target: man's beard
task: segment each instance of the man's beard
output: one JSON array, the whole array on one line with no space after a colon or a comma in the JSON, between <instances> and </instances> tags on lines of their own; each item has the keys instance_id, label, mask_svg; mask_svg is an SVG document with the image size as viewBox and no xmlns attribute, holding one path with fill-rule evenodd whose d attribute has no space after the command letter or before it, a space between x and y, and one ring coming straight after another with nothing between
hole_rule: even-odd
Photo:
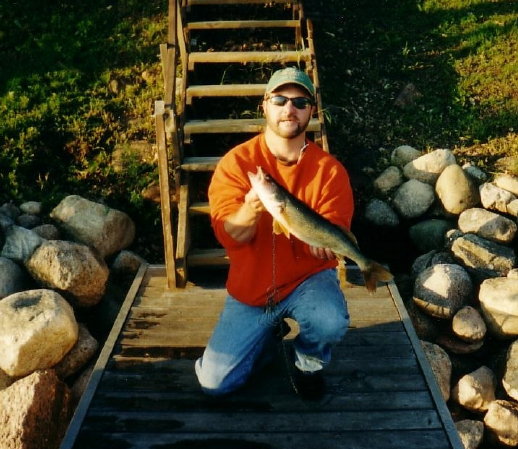
<instances>
[{"instance_id":1,"label":"man's beard","mask_svg":"<svg viewBox=\"0 0 518 449\"><path fill-rule=\"evenodd\" d=\"M294 128L287 130L279 125L284 120L280 120L279 122L274 123L274 126L270 126L272 125L271 121L269 124L272 131L279 136L286 139L290 139L295 138L305 132L311 118L310 116L304 123L299 122L295 122L297 126Z\"/></svg>"}]
</instances>

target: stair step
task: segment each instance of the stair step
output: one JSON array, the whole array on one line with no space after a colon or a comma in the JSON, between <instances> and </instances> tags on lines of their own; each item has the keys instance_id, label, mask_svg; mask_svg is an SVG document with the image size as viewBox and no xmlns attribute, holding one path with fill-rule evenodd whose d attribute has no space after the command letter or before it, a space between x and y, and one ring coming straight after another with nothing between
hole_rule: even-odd
<instances>
[{"instance_id":1,"label":"stair step","mask_svg":"<svg viewBox=\"0 0 518 449\"><path fill-rule=\"evenodd\" d=\"M186 100L187 104L192 104L192 99L195 97L226 97L249 96L263 96L267 84L227 84L225 85L192 85L186 89Z\"/></svg>"},{"instance_id":2,"label":"stair step","mask_svg":"<svg viewBox=\"0 0 518 449\"><path fill-rule=\"evenodd\" d=\"M187 0L187 6L210 5L223 5L246 4L263 4L267 5L278 4L289 4L293 3L293 0Z\"/></svg>"},{"instance_id":3,"label":"stair step","mask_svg":"<svg viewBox=\"0 0 518 449\"><path fill-rule=\"evenodd\" d=\"M187 171L214 171L217 164L221 158L219 157L185 157L181 165L180 166L182 170Z\"/></svg>"},{"instance_id":4,"label":"stair step","mask_svg":"<svg viewBox=\"0 0 518 449\"><path fill-rule=\"evenodd\" d=\"M263 131L266 122L264 118L258 118L256 119L226 119L204 120L194 120L186 122L184 126L184 133L187 139L191 135L195 134L216 133L258 133ZM317 118L312 118L308 126L307 131L312 132L320 131L321 125Z\"/></svg>"},{"instance_id":5,"label":"stair step","mask_svg":"<svg viewBox=\"0 0 518 449\"><path fill-rule=\"evenodd\" d=\"M188 69L192 71L196 63L245 63L249 62L266 63L282 63L308 61L311 59L311 53L309 49L305 49L298 51L252 51L248 52L244 51L232 52L194 52L189 54L188 61Z\"/></svg>"},{"instance_id":6,"label":"stair step","mask_svg":"<svg viewBox=\"0 0 518 449\"><path fill-rule=\"evenodd\" d=\"M187 257L187 262L189 266L224 266L229 264L229 260L225 250L218 248L212 249L194 249L190 251Z\"/></svg>"},{"instance_id":7,"label":"stair step","mask_svg":"<svg viewBox=\"0 0 518 449\"><path fill-rule=\"evenodd\" d=\"M242 29L265 28L295 28L300 27L300 20L243 20L239 21L233 20L231 21L209 21L191 22L186 25L189 30L225 29Z\"/></svg>"},{"instance_id":8,"label":"stair step","mask_svg":"<svg viewBox=\"0 0 518 449\"><path fill-rule=\"evenodd\" d=\"M194 214L210 214L210 207L208 202L193 202L189 207L189 213Z\"/></svg>"}]
</instances>

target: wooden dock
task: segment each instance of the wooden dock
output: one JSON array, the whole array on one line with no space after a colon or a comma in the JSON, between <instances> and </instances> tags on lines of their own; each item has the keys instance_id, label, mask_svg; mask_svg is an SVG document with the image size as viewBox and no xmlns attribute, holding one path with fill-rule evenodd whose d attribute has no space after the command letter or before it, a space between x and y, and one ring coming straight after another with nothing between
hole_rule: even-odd
<instances>
[{"instance_id":1,"label":"wooden dock","mask_svg":"<svg viewBox=\"0 0 518 449\"><path fill-rule=\"evenodd\" d=\"M257 373L243 389L225 398L211 398L202 394L194 373L194 360L201 354L220 312L226 292L221 284L208 281L191 283L184 289L167 290L165 267L144 265L139 271L116 320L62 443L61 449L198 449L413 449L459 449L463 447L395 285L391 284L380 286L375 294L369 295L354 268L347 269L347 281L344 288L351 317L351 327L342 343L335 348L332 361L326 372L327 395L319 402L303 401L293 390L285 353L290 344L290 335L279 346L274 364Z\"/></svg>"}]
</instances>

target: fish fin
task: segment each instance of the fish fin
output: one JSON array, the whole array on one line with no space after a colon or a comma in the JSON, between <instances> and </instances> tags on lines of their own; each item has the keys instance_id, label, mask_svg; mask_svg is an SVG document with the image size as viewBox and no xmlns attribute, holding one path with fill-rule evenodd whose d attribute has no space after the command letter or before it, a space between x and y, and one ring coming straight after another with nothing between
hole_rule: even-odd
<instances>
[{"instance_id":1,"label":"fish fin","mask_svg":"<svg viewBox=\"0 0 518 449\"><path fill-rule=\"evenodd\" d=\"M287 238L290 238L290 233L288 229L282 225L279 221L275 220L273 222L273 232L278 235L280 234L284 234Z\"/></svg>"},{"instance_id":2,"label":"fish fin","mask_svg":"<svg viewBox=\"0 0 518 449\"><path fill-rule=\"evenodd\" d=\"M348 238L348 239L354 243L357 248L359 247L358 241L353 233L344 227L340 227L340 228Z\"/></svg>"},{"instance_id":3,"label":"fish fin","mask_svg":"<svg viewBox=\"0 0 518 449\"><path fill-rule=\"evenodd\" d=\"M379 281L387 282L393 279L393 275L387 269L377 262L372 261L368 263L366 270L362 270L362 272L364 277L366 289L371 293L376 291L377 283Z\"/></svg>"}]
</instances>

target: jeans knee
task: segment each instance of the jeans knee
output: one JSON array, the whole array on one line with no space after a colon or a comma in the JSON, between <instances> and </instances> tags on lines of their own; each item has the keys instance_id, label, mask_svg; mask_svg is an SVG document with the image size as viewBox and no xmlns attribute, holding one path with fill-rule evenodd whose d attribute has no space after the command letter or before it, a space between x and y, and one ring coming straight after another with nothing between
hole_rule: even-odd
<instances>
[{"instance_id":1,"label":"jeans knee","mask_svg":"<svg viewBox=\"0 0 518 449\"><path fill-rule=\"evenodd\" d=\"M203 358L199 358L195 364L195 371L202 390L205 394L213 396L221 396L229 393L237 389L244 383L237 379L232 380L231 373L227 373L226 371L215 369L208 369L203 367Z\"/></svg>"},{"instance_id":2,"label":"jeans knee","mask_svg":"<svg viewBox=\"0 0 518 449\"><path fill-rule=\"evenodd\" d=\"M316 336L316 340L327 343L335 343L341 340L345 334L347 330L349 322L349 317L337 314L326 316L320 316L318 321L314 322L312 332Z\"/></svg>"}]
</instances>

